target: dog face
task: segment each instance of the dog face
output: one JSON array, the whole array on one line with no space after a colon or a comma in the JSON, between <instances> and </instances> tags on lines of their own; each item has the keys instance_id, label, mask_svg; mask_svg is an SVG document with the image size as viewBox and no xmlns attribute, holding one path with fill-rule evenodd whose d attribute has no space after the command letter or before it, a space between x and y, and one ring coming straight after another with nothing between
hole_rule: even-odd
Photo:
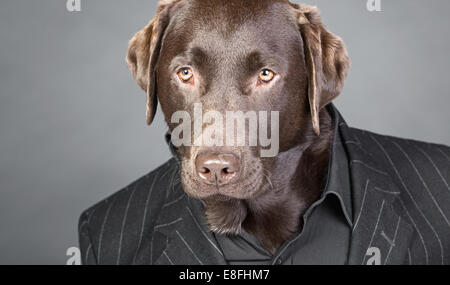
<instances>
[{"instance_id":1,"label":"dog face","mask_svg":"<svg viewBox=\"0 0 450 285\"><path fill-rule=\"evenodd\" d=\"M184 190L192 197L204 199L251 199L271 190L271 176L289 173L284 162L289 160L289 150L301 146L311 135L320 135L319 112L341 92L349 63L343 42L324 28L315 7L297 5L281 0L173 0L160 2L156 17L131 40L127 57L129 67L138 83L147 93L147 123L151 124L156 110L158 96L169 129L173 131L178 125L172 116L179 111L185 111L194 119L196 104L201 104L202 114L212 111L225 115L227 111L240 111L245 114L276 111L278 115L276 133L279 146L279 155L272 157L261 157L262 147L260 143L250 146L250 128L247 121L245 130L246 144L242 146L231 145L223 146L184 145L177 148L181 163L181 177ZM194 120L190 124L190 138L197 139ZM201 134L205 132L212 121L200 123ZM225 127L218 129L216 135L230 136ZM273 130L272 122L269 118L267 128ZM233 128L233 135L239 135Z\"/></svg>"}]
</instances>

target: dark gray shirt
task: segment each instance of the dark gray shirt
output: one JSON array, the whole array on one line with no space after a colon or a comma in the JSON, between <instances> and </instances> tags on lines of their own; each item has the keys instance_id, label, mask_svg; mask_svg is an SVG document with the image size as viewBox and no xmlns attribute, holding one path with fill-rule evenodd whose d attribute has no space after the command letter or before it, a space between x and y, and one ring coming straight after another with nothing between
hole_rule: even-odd
<instances>
[{"instance_id":1,"label":"dark gray shirt","mask_svg":"<svg viewBox=\"0 0 450 285\"><path fill-rule=\"evenodd\" d=\"M233 265L276 264L345 264L347 260L352 226L352 212L349 167L346 151L342 144L342 140L338 128L339 122L337 118L334 122L335 126L335 135L333 141L330 162L325 186L320 198L308 209L302 218L304 226L300 232L296 234L283 244L274 255L265 249L256 237L244 231L238 235L224 235L214 234L228 264Z\"/></svg>"}]
</instances>

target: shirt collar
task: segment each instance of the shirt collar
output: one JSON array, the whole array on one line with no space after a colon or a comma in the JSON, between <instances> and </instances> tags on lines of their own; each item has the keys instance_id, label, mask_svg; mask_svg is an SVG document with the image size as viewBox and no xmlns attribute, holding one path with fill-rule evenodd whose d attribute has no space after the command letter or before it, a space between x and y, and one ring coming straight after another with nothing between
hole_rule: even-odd
<instances>
[{"instance_id":1,"label":"shirt collar","mask_svg":"<svg viewBox=\"0 0 450 285\"><path fill-rule=\"evenodd\" d=\"M330 157L325 186L322 195L322 199L330 195L335 195L338 199L344 215L348 224L351 226L353 225L352 218L352 208L350 172L348 158L345 146L342 139L339 126L343 123L345 123L336 110L333 104L330 104L327 108L333 120L334 134L330 151Z\"/></svg>"}]
</instances>

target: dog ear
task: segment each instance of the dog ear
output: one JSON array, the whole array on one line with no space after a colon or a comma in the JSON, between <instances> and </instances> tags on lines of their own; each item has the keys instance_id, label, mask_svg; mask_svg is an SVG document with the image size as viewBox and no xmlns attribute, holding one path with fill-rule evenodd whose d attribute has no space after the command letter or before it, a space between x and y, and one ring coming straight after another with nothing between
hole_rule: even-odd
<instances>
[{"instance_id":1,"label":"dog ear","mask_svg":"<svg viewBox=\"0 0 450 285\"><path fill-rule=\"evenodd\" d=\"M305 5L297 5L293 4L298 11L298 23L304 44L304 51L307 68L309 83L309 88L308 93L311 113L314 132L320 136L319 111L339 95L343 88L345 79L350 65L350 61L344 44L341 38L338 37L327 30L322 23L319 11L316 7Z\"/></svg>"},{"instance_id":2,"label":"dog ear","mask_svg":"<svg viewBox=\"0 0 450 285\"><path fill-rule=\"evenodd\" d=\"M159 2L156 15L143 29L136 33L129 43L128 52L126 58L127 65L138 84L147 94L146 115L147 124L150 125L154 118L156 112L157 106L156 74L155 70L161 47L163 35L169 23L170 17L170 13L175 4L182 0L166 0Z\"/></svg>"}]
</instances>

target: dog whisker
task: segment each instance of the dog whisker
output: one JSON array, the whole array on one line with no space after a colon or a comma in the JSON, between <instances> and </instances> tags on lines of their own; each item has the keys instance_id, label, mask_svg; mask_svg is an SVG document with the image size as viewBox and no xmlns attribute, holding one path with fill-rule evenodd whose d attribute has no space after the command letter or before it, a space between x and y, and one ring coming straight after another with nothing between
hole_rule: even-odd
<instances>
[{"instance_id":1,"label":"dog whisker","mask_svg":"<svg viewBox=\"0 0 450 285\"><path fill-rule=\"evenodd\" d=\"M270 173L265 169L263 167L263 171L262 173L263 175L266 179L270 186L272 191L274 190L272 182L268 174ZM266 173L267 171L267 175Z\"/></svg>"}]
</instances>

